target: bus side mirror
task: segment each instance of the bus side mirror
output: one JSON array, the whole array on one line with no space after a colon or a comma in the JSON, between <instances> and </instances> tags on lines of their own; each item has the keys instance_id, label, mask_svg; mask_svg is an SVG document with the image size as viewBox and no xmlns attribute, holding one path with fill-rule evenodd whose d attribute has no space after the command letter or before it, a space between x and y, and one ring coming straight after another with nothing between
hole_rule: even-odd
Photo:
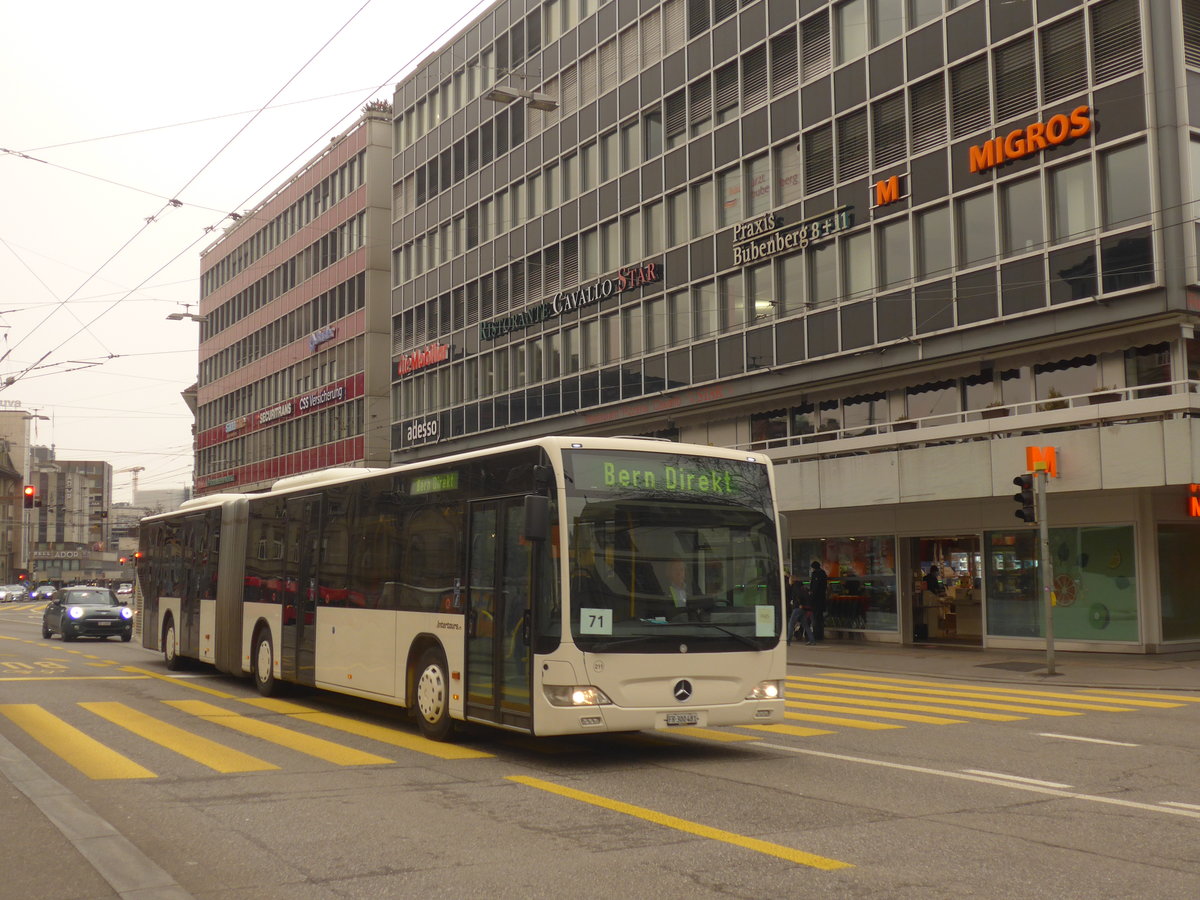
<instances>
[{"instance_id":1,"label":"bus side mirror","mask_svg":"<svg viewBox=\"0 0 1200 900\"><path fill-rule=\"evenodd\" d=\"M525 495L524 500L524 522L523 537L528 541L545 541L549 534L549 498L539 495Z\"/></svg>"}]
</instances>

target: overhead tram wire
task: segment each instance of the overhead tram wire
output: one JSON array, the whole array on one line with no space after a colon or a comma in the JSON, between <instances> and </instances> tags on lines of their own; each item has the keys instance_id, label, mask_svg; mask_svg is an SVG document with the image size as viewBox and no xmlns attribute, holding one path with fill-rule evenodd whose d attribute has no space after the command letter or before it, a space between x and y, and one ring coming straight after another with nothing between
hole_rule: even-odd
<instances>
[{"instance_id":1,"label":"overhead tram wire","mask_svg":"<svg viewBox=\"0 0 1200 900\"><path fill-rule=\"evenodd\" d=\"M178 197L200 177L216 160L262 113L270 104L308 68L312 63L358 16L374 0L366 0L278 90L274 93L228 141L212 155L173 196ZM25 340L43 326L59 307L67 303L102 271L168 209L181 204L176 198L166 201L156 214L146 219L142 226L65 298L38 323L0 356L0 363ZM81 328L62 340L39 358L33 365L39 364L121 303L126 298L122 296ZM30 366L16 375L0 384L0 390L20 380L34 367ZM185 252L197 243L198 239L169 262L174 262ZM168 263L153 273L162 272Z\"/></svg>"},{"instance_id":2,"label":"overhead tram wire","mask_svg":"<svg viewBox=\"0 0 1200 900\"><path fill-rule=\"evenodd\" d=\"M472 7L418 51L402 66L367 96L367 100L374 96L379 90L395 80L400 74L415 64L434 48L449 34L459 27L465 20L474 15L479 8L487 4L491 0L478 0ZM145 278L140 283L95 316L88 324L92 324L107 314L136 291L142 289L148 281L172 264L207 237L208 233L214 229L208 229L169 260ZM288 81L255 115L255 117L263 111L271 101L275 99L328 45L339 34L370 4L371 0L367 0L364 4L321 47ZM238 206L244 205L272 184L299 159L306 154L323 139L330 129L326 129L319 139L315 140L304 150L273 175L262 185L249 194ZM137 231L133 237L117 251L118 254L139 235L169 207L173 204L169 202L159 210L157 215L148 219L145 225ZM85 280L76 289L63 303L69 302L72 297L102 271L117 254L113 255ZM187 182L185 189L223 152L237 135L235 135ZM37 361L36 365L78 335L81 332L77 332L59 342L57 346L48 351ZM12 381L0 382L0 391L24 377L28 369L13 377ZM0 362L14 349L15 345L0 357ZM254 121L252 119L239 130L238 135ZM49 317L48 314L34 329L40 328Z\"/></svg>"}]
</instances>

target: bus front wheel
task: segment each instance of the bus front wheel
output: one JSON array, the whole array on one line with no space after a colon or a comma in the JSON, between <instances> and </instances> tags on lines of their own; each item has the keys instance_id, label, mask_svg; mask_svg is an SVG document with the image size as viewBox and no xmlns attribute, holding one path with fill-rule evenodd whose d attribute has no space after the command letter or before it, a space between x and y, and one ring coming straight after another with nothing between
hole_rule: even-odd
<instances>
[{"instance_id":1,"label":"bus front wheel","mask_svg":"<svg viewBox=\"0 0 1200 900\"><path fill-rule=\"evenodd\" d=\"M451 739L454 724L449 711L449 683L446 660L440 649L431 646L422 655L419 663L415 694L417 718L422 735L432 740L445 741Z\"/></svg>"},{"instance_id":2,"label":"bus front wheel","mask_svg":"<svg viewBox=\"0 0 1200 900\"><path fill-rule=\"evenodd\" d=\"M279 684L273 673L273 646L270 631L264 628L256 637L254 656L254 679L257 690L263 697L271 697L277 695L279 688Z\"/></svg>"},{"instance_id":3,"label":"bus front wheel","mask_svg":"<svg viewBox=\"0 0 1200 900\"><path fill-rule=\"evenodd\" d=\"M177 671L182 667L182 661L178 654L177 636L173 618L168 617L163 629L162 644L165 666L169 671Z\"/></svg>"}]
</instances>

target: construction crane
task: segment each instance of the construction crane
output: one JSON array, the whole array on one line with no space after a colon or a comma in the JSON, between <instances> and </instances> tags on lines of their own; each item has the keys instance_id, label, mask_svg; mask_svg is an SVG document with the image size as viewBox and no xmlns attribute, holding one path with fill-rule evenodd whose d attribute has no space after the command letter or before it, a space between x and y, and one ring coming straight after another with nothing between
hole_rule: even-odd
<instances>
[{"instance_id":1,"label":"construction crane","mask_svg":"<svg viewBox=\"0 0 1200 900\"><path fill-rule=\"evenodd\" d=\"M132 473L132 501L131 505L137 506L138 477L139 473L144 471L145 467L139 466L135 466L118 470L113 474Z\"/></svg>"}]
</instances>

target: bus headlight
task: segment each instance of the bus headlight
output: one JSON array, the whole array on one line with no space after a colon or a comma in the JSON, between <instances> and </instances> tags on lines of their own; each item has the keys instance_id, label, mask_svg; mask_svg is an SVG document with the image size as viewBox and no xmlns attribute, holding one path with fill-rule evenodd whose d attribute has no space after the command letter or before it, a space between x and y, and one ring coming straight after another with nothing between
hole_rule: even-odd
<instances>
[{"instance_id":1,"label":"bus headlight","mask_svg":"<svg viewBox=\"0 0 1200 900\"><path fill-rule=\"evenodd\" d=\"M779 681L772 680L761 682L753 688L746 698L748 700L771 700L780 698L782 694L781 686Z\"/></svg>"},{"instance_id":2,"label":"bus headlight","mask_svg":"<svg viewBox=\"0 0 1200 900\"><path fill-rule=\"evenodd\" d=\"M548 701L554 706L567 707L607 705L613 703L603 691L593 686L567 686L543 685L543 691Z\"/></svg>"}]
</instances>

